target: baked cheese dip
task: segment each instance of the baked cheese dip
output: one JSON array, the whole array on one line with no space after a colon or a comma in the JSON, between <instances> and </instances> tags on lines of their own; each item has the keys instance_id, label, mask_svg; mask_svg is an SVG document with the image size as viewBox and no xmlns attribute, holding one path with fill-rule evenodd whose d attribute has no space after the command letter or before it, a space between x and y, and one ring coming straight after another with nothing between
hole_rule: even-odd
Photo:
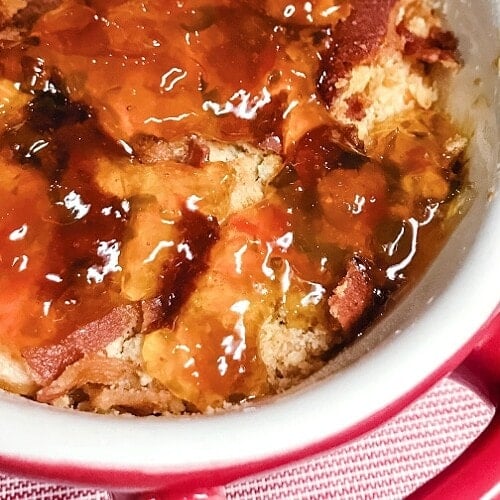
<instances>
[{"instance_id":1,"label":"baked cheese dip","mask_svg":"<svg viewBox=\"0 0 500 500\"><path fill-rule=\"evenodd\" d=\"M446 92L446 79L460 66L456 40L431 0L4 0L0 0L0 387L50 405L102 413L163 414L203 413L238 405L287 390L325 365L346 345L365 332L424 271L453 228L457 202L466 184L462 155L467 142L438 103L440 93Z\"/></svg>"}]
</instances>

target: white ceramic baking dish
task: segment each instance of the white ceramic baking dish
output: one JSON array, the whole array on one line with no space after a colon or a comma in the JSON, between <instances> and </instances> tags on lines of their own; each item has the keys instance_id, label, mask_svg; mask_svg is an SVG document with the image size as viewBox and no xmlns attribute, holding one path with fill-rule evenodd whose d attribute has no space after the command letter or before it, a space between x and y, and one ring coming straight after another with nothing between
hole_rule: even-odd
<instances>
[{"instance_id":1,"label":"white ceramic baking dish","mask_svg":"<svg viewBox=\"0 0 500 500\"><path fill-rule=\"evenodd\" d=\"M476 0L449 0L444 7L450 26L458 36L465 66L453 83L446 104L458 123L472 138L468 156L475 196L469 210L443 250L419 285L372 332L337 359L329 374L286 395L238 411L212 416L177 418L135 418L95 415L61 410L39 404L8 394L0 394L1 431L0 436L0 469L14 473L128 491L193 488L212 486L325 449L354 438L386 419L455 367L488 335L499 334L499 321L493 318L500 296L500 200L497 194L499 173L499 109L500 4L496 1ZM479 331L489 318L489 327Z\"/></svg>"}]
</instances>

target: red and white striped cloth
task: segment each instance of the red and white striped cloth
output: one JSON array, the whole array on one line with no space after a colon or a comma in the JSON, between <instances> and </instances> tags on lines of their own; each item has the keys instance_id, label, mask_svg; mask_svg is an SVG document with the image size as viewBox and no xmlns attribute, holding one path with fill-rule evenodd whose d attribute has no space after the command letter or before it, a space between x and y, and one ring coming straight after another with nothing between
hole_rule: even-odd
<instances>
[{"instance_id":1,"label":"red and white striped cloth","mask_svg":"<svg viewBox=\"0 0 500 500\"><path fill-rule=\"evenodd\" d=\"M384 425L358 441L291 466L227 485L225 489L228 500L338 499L346 500L371 499L402 499L452 462L478 435L488 424L493 415L493 409L468 388L450 379L444 379L419 400ZM0 475L0 500L111 500L108 492L79 489L53 484L32 482L24 479Z\"/></svg>"}]
</instances>

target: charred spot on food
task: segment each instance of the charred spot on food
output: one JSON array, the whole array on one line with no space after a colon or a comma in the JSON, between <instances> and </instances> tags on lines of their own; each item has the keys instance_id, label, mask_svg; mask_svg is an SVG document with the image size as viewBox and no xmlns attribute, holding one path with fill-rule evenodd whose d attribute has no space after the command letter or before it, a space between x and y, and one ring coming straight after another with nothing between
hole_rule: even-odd
<instances>
[{"instance_id":1,"label":"charred spot on food","mask_svg":"<svg viewBox=\"0 0 500 500\"><path fill-rule=\"evenodd\" d=\"M343 151L340 155L338 161L338 167L348 169L359 169L365 162L369 161L367 157L356 152L348 151Z\"/></svg>"},{"instance_id":2,"label":"charred spot on food","mask_svg":"<svg viewBox=\"0 0 500 500\"><path fill-rule=\"evenodd\" d=\"M167 262L161 277L162 282L161 289L166 291L157 299L161 304L161 309L156 302L155 311L156 316L153 320L149 320L151 325L159 326L172 325L176 316L183 304L196 288L196 278L207 269L207 258L212 247L219 240L220 230L218 222L214 217L204 215L199 212L184 208L182 218L179 224L179 230L182 236L183 253L179 253L174 262Z\"/></svg>"},{"instance_id":3,"label":"charred spot on food","mask_svg":"<svg viewBox=\"0 0 500 500\"><path fill-rule=\"evenodd\" d=\"M453 175L455 179L460 180L467 168L467 159L463 153L460 153L452 162L450 166L450 171Z\"/></svg>"},{"instance_id":4,"label":"charred spot on food","mask_svg":"<svg viewBox=\"0 0 500 500\"><path fill-rule=\"evenodd\" d=\"M68 395L70 402L70 404L72 408L76 408L81 404L89 401L90 398L88 393L82 388L76 388L69 392Z\"/></svg>"},{"instance_id":5,"label":"charred spot on food","mask_svg":"<svg viewBox=\"0 0 500 500\"><path fill-rule=\"evenodd\" d=\"M64 125L69 125L83 122L91 117L89 110L84 106L80 104L72 102L62 90L50 79L46 84L46 90L40 92L36 92L34 99L28 104L28 124L35 130L40 133L52 132Z\"/></svg>"},{"instance_id":6,"label":"charred spot on food","mask_svg":"<svg viewBox=\"0 0 500 500\"><path fill-rule=\"evenodd\" d=\"M240 404L251 399L246 394L242 393L232 393L227 399L228 402L232 404Z\"/></svg>"},{"instance_id":7,"label":"charred spot on food","mask_svg":"<svg viewBox=\"0 0 500 500\"><path fill-rule=\"evenodd\" d=\"M361 143L353 136L351 127L321 126L307 132L285 158L285 164L292 165L302 183L307 187L315 185L316 181L324 176L331 170L340 166L352 164L354 167L366 161L366 157L360 152Z\"/></svg>"},{"instance_id":8,"label":"charred spot on food","mask_svg":"<svg viewBox=\"0 0 500 500\"><path fill-rule=\"evenodd\" d=\"M67 127L83 123L92 118L89 110L81 104L72 102L57 83L57 79L48 79L44 83L45 90L35 90L31 92L35 95L26 106L25 120L19 127L7 131L0 139L0 143L6 145L10 148L21 163L32 164L38 168L52 181L56 181L64 170L69 157L69 145L68 136L64 134L59 135L58 130Z\"/></svg>"}]
</instances>

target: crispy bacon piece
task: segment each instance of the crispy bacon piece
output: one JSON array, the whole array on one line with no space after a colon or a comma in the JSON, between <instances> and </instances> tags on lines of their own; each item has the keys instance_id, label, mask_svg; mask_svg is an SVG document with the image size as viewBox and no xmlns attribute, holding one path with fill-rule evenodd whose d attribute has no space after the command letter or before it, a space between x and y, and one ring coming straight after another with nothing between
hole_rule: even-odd
<instances>
[{"instance_id":1,"label":"crispy bacon piece","mask_svg":"<svg viewBox=\"0 0 500 500\"><path fill-rule=\"evenodd\" d=\"M329 105L335 97L337 93L336 85L339 80L349 74L353 67L366 61L375 54L387 34L390 14L396 0L353 0L351 13L346 20L337 24L332 32L329 48L322 56L319 71L319 76L317 86L319 94L325 103Z\"/></svg>"},{"instance_id":2,"label":"crispy bacon piece","mask_svg":"<svg viewBox=\"0 0 500 500\"><path fill-rule=\"evenodd\" d=\"M105 316L74 331L58 343L47 346L28 348L24 350L22 354L31 370L34 378L39 385L46 385L62 373L64 368L82 358L85 354L94 353L103 348L120 336L126 331L135 328L140 319L140 311L138 305L122 305L113 309Z\"/></svg>"},{"instance_id":3,"label":"crispy bacon piece","mask_svg":"<svg viewBox=\"0 0 500 500\"><path fill-rule=\"evenodd\" d=\"M348 265L346 274L334 290L328 301L331 315L340 325L345 332L350 332L362 317L373 304L373 281L368 272L368 266L360 259L355 257L350 260Z\"/></svg>"},{"instance_id":4,"label":"crispy bacon piece","mask_svg":"<svg viewBox=\"0 0 500 500\"><path fill-rule=\"evenodd\" d=\"M439 62L445 65L455 65L459 62L458 47L458 41L452 32L448 31L444 31L437 27L432 27L427 38L425 38L415 35L401 24L397 26L397 31L404 40L404 55L413 56L419 61L431 64Z\"/></svg>"},{"instance_id":5,"label":"crispy bacon piece","mask_svg":"<svg viewBox=\"0 0 500 500\"><path fill-rule=\"evenodd\" d=\"M47 386L38 391L37 396L37 400L41 402L49 402L72 391L86 384L92 384L109 385L124 384L129 387L137 384L137 376L135 373L134 366L129 362L114 358L110 358L94 355L89 355L67 367L60 376Z\"/></svg>"}]
</instances>

